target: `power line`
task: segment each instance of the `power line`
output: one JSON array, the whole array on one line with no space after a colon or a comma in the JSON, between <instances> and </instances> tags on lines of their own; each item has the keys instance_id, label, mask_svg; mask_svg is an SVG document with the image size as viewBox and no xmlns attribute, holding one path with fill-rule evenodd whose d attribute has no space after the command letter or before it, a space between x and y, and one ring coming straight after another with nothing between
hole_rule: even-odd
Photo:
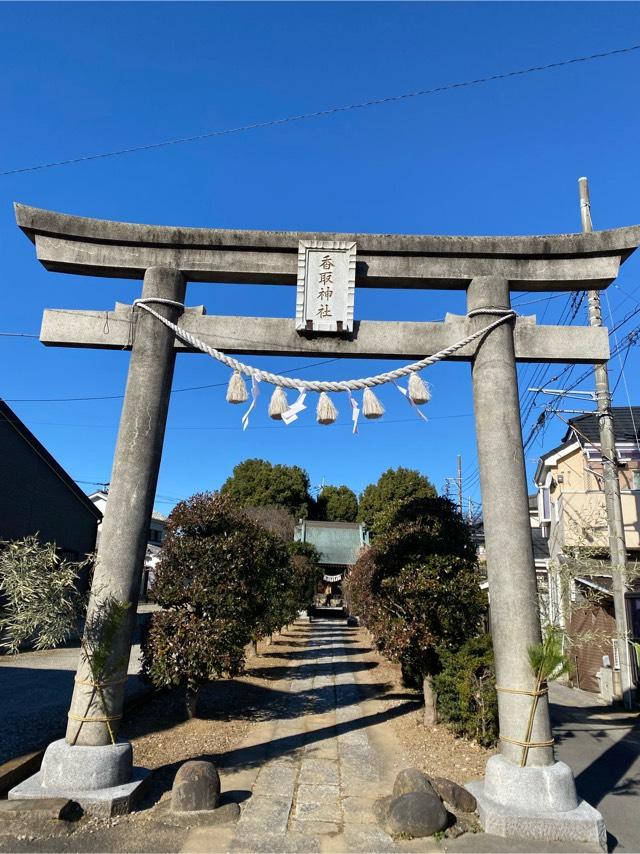
<instances>
[{"instance_id":1,"label":"power line","mask_svg":"<svg viewBox=\"0 0 640 854\"><path fill-rule=\"evenodd\" d=\"M40 422L29 422L33 426L45 426L86 429L103 429L118 430L118 424L90 424L80 423ZM197 431L235 431L239 430L238 426L230 425L185 425L181 426L167 426L166 431L173 431L190 430ZM397 419L384 419L372 421L359 422L368 426L403 423L425 424L424 422L413 417ZM473 417L473 413L460 413L450 415L430 416L428 421L447 420ZM275 425L252 425L250 430L283 430L283 425L273 424ZM308 429L320 426L315 423L309 424L303 424L287 425L287 429ZM336 423L336 427L353 427L351 420L343 423ZM22 423L18 421L6 420L10 423Z\"/></svg>"},{"instance_id":2,"label":"power line","mask_svg":"<svg viewBox=\"0 0 640 854\"><path fill-rule=\"evenodd\" d=\"M0 172L0 177L75 164L88 161L155 149L217 137L270 127L299 121L325 117L339 113L411 99L498 81L594 60L633 52L640 49L640 43L630 46L526 68L497 74L460 82L451 83L432 88L348 104L281 118L252 123L236 127L209 131L191 136L175 138L163 141L44 163Z\"/></svg>"},{"instance_id":3,"label":"power line","mask_svg":"<svg viewBox=\"0 0 640 854\"><path fill-rule=\"evenodd\" d=\"M8 403L40 403L63 402L74 402L103 400L122 399L125 394L115 394L113 395L89 396L61 398L23 399L10 399L2 398ZM170 394L228 386L226 381L217 383L172 389ZM339 359L330 359L281 371L281 373L286 374L336 362Z\"/></svg>"}]
</instances>

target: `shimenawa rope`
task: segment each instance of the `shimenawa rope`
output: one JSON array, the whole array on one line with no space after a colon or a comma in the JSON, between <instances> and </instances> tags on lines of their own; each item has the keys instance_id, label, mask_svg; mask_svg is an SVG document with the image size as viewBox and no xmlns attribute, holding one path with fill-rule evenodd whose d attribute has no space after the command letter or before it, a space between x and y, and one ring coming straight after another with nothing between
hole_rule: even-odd
<instances>
[{"instance_id":1,"label":"shimenawa rope","mask_svg":"<svg viewBox=\"0 0 640 854\"><path fill-rule=\"evenodd\" d=\"M196 349L209 355L235 371L263 382L300 391L327 392L341 392L362 390L384 384L418 372L428 366L443 360L517 315L514 310L501 308L482 308L473 310L467 314L468 318L480 315L501 315L495 321L448 347L426 358L400 368L371 377L342 381L313 381L287 377L260 370L237 360L210 346L154 310L148 303L169 305L184 309L184 304L172 300L157 298L146 298L133 301L133 308L139 307L153 316L170 329L181 339Z\"/></svg>"}]
</instances>

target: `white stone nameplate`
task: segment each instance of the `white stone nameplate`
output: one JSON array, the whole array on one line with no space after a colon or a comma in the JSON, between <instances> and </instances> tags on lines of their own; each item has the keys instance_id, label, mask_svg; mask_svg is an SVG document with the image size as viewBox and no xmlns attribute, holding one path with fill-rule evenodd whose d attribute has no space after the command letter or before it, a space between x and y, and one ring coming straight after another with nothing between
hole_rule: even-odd
<instances>
[{"instance_id":1,"label":"white stone nameplate","mask_svg":"<svg viewBox=\"0 0 640 854\"><path fill-rule=\"evenodd\" d=\"M296 304L296 329L300 332L330 332L337 333L353 331L356 256L356 242L315 240L299 243L297 295Z\"/></svg>"}]
</instances>

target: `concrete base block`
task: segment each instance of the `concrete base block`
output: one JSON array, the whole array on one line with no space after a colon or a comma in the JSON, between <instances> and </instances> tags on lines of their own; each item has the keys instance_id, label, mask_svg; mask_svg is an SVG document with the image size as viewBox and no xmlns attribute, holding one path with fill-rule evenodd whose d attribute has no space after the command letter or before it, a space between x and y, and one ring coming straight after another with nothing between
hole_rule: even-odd
<instances>
[{"instance_id":1,"label":"concrete base block","mask_svg":"<svg viewBox=\"0 0 640 854\"><path fill-rule=\"evenodd\" d=\"M103 818L126 814L130 812L135 802L142 792L150 772L141 768L133 768L130 782L117 786L93 790L83 789L75 790L69 787L52 788L43 786L43 775L41 771L21 783L10 791L8 795L8 799L37 799L57 797L63 797L78 803L86 813Z\"/></svg>"},{"instance_id":2,"label":"concrete base block","mask_svg":"<svg viewBox=\"0 0 640 854\"><path fill-rule=\"evenodd\" d=\"M530 766L523 768L513 765L497 754L487 762L485 781L472 781L465 786L476 797L480 822L485 832L507 838L553 842L586 843L595 851L607 851L605 823L600 813L576 795L573 774L567 765L558 761L550 766Z\"/></svg>"},{"instance_id":3,"label":"concrete base block","mask_svg":"<svg viewBox=\"0 0 640 854\"><path fill-rule=\"evenodd\" d=\"M43 786L50 788L68 787L81 790L90 790L108 788L123 785L129 781L132 768L132 748L130 743L124 742L101 746L71 746L63 738L51 743L46 749L42 764Z\"/></svg>"},{"instance_id":4,"label":"concrete base block","mask_svg":"<svg viewBox=\"0 0 640 854\"><path fill-rule=\"evenodd\" d=\"M9 791L8 796L9 800L32 799L66 798L79 804L85 812L102 817L125 814L129 812L136 798L141 792L149 773L146 769L132 767L132 746L126 742L103 746L70 746L62 739L51 744L45 752L41 770Z\"/></svg>"}]
</instances>

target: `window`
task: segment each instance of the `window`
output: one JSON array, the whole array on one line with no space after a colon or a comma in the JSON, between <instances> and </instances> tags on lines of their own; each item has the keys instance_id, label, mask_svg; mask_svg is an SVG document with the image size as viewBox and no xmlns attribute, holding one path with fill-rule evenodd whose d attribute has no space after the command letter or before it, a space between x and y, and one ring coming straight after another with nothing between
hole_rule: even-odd
<instances>
[{"instance_id":1,"label":"window","mask_svg":"<svg viewBox=\"0 0 640 854\"><path fill-rule=\"evenodd\" d=\"M551 522L550 492L548 487L543 487L539 489L538 498L538 502L539 518L540 522Z\"/></svg>"},{"instance_id":2,"label":"window","mask_svg":"<svg viewBox=\"0 0 640 854\"><path fill-rule=\"evenodd\" d=\"M632 475L633 476L632 483L632 490L640 490L640 470L633 470Z\"/></svg>"}]
</instances>

